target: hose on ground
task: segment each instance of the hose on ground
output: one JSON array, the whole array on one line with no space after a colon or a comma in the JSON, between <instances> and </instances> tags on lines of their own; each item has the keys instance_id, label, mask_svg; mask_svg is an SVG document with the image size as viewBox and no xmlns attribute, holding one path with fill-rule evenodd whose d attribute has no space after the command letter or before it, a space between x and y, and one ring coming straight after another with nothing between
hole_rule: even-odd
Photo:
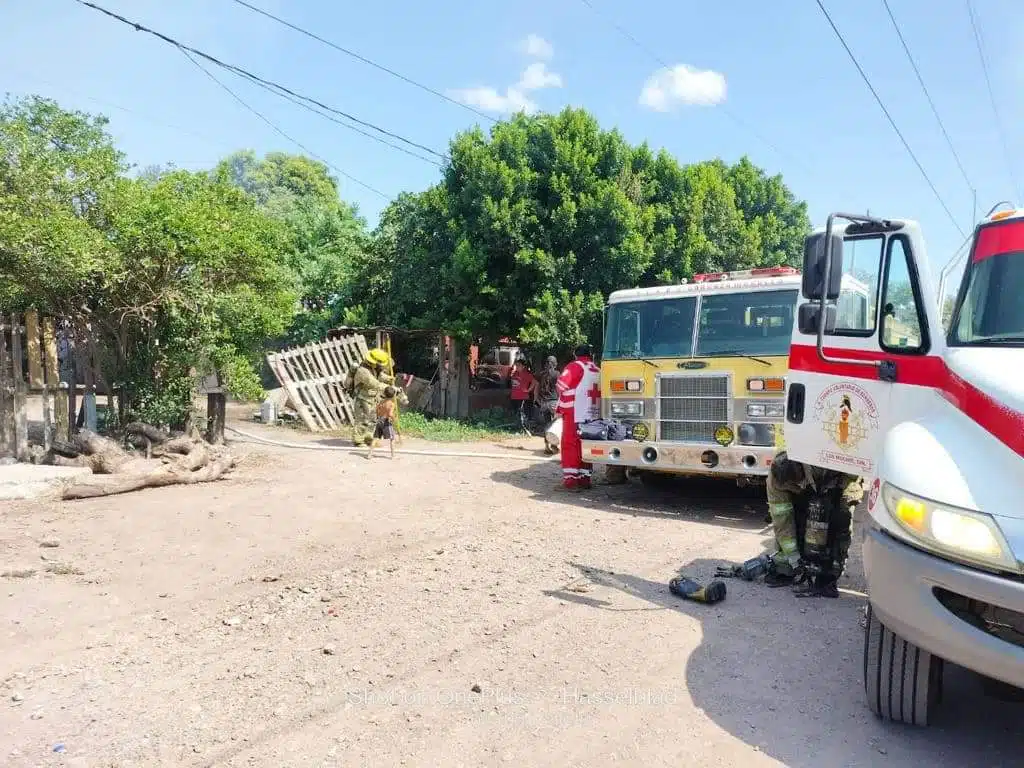
<instances>
[{"instance_id":1,"label":"hose on ground","mask_svg":"<svg viewBox=\"0 0 1024 768\"><path fill-rule=\"evenodd\" d=\"M396 449L395 454L443 457L477 458L544 462L554 460L557 456L541 457L526 453L498 453L464 452L437 450ZM294 442L274 440L256 435L231 427L225 426L225 431L233 433L252 441L279 447L298 449L349 452L360 452L365 451L366 447L348 446L337 446Z\"/></svg>"}]
</instances>

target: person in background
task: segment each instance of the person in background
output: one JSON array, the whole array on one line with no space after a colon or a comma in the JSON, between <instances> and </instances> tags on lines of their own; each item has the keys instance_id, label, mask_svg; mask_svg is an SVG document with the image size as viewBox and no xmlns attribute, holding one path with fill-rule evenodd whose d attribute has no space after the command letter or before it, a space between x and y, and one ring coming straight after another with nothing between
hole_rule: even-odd
<instances>
[{"instance_id":1,"label":"person in background","mask_svg":"<svg viewBox=\"0 0 1024 768\"><path fill-rule=\"evenodd\" d=\"M557 386L557 382L560 374L556 356L549 356L546 360L544 368L537 377L537 386L535 390L535 402L539 409L541 421L546 424L554 420L559 396Z\"/></svg>"},{"instance_id":2,"label":"person in background","mask_svg":"<svg viewBox=\"0 0 1024 768\"><path fill-rule=\"evenodd\" d=\"M537 384L536 380L527 366L525 358L519 356L515 362L511 378L511 399L516 409L520 427L524 431L528 431L528 427L530 415L528 408L532 400Z\"/></svg>"},{"instance_id":3,"label":"person in background","mask_svg":"<svg viewBox=\"0 0 1024 768\"><path fill-rule=\"evenodd\" d=\"M600 418L600 368L593 362L591 345L584 344L575 349L575 359L567 365L556 382L559 393L558 412L563 418L560 448L564 487L568 489L590 489L592 481L592 465L583 463L581 440L577 430L580 424Z\"/></svg>"},{"instance_id":4,"label":"person in background","mask_svg":"<svg viewBox=\"0 0 1024 768\"><path fill-rule=\"evenodd\" d=\"M376 422L376 407L385 388L393 379L386 371L391 364L391 357L383 349L373 349L368 352L363 362L350 372L346 387L351 393L353 400L353 445L358 446L371 446Z\"/></svg>"}]
</instances>

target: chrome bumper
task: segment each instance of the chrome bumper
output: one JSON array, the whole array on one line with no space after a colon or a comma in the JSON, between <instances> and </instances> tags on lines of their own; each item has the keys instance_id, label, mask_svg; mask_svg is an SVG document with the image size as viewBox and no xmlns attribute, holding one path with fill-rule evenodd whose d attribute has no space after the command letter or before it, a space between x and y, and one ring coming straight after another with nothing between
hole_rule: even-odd
<instances>
[{"instance_id":1,"label":"chrome bumper","mask_svg":"<svg viewBox=\"0 0 1024 768\"><path fill-rule=\"evenodd\" d=\"M667 472L694 474L708 474L730 476L766 476L776 451L775 447L697 444L652 441L642 442L628 441L582 441L582 456L584 461L593 464L612 465Z\"/></svg>"}]
</instances>

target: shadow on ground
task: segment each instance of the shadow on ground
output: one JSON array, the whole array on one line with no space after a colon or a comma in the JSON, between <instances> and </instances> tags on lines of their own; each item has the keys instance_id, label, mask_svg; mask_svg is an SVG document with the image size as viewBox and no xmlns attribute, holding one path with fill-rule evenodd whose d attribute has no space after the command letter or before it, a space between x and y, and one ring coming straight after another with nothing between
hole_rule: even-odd
<instances>
[{"instance_id":1,"label":"shadow on ground","mask_svg":"<svg viewBox=\"0 0 1024 768\"><path fill-rule=\"evenodd\" d=\"M751 530L762 530L768 527L766 517L767 507L763 487L738 488L734 480L711 478L666 478L647 484L634 480L624 485L609 485L603 482L600 470L595 471L595 486L589 491L566 491L560 487L561 469L556 461L546 464L496 471L490 476L495 482L506 483L530 492L534 499L638 517L677 518Z\"/></svg>"},{"instance_id":2,"label":"shadow on ground","mask_svg":"<svg viewBox=\"0 0 1024 768\"><path fill-rule=\"evenodd\" d=\"M845 594L836 600L795 598L785 589L771 590L761 584L727 580L729 593L725 601L712 607L681 600L672 595L662 583L573 561L585 582L623 592L643 601L642 607L630 607L575 592L572 587L545 594L597 610L624 611L657 610L680 612L701 623L702 642L685 662L685 685L695 704L723 729L767 755L795 768L880 765L1021 766L1019 726L1024 704L1002 703L983 694L979 677L947 664L943 703L935 724L927 730L883 722L871 714L864 703L862 681L863 599ZM705 582L722 561L695 560L679 570Z\"/></svg>"}]
</instances>

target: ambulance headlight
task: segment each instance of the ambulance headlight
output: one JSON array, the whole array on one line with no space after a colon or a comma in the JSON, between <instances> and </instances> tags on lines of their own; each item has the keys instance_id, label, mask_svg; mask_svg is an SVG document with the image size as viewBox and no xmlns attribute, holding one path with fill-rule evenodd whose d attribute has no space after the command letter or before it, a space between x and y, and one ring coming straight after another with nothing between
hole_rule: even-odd
<instances>
[{"instance_id":1,"label":"ambulance headlight","mask_svg":"<svg viewBox=\"0 0 1024 768\"><path fill-rule=\"evenodd\" d=\"M613 417L642 417L644 414L644 401L612 400L610 406L610 412Z\"/></svg>"},{"instance_id":2,"label":"ambulance headlight","mask_svg":"<svg viewBox=\"0 0 1024 768\"><path fill-rule=\"evenodd\" d=\"M930 550L954 559L988 568L1014 572L1021 570L994 518L986 514L941 504L916 496L885 482L882 487L881 496L886 510L906 534Z\"/></svg>"}]
</instances>

